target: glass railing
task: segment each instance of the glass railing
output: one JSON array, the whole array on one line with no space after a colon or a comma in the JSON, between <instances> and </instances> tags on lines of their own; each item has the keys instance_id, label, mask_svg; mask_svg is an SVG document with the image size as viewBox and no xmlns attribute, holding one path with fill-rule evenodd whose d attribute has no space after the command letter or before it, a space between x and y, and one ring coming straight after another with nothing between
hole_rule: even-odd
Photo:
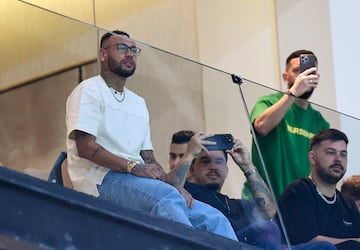
<instances>
[{"instance_id":1,"label":"glass railing","mask_svg":"<svg viewBox=\"0 0 360 250\"><path fill-rule=\"evenodd\" d=\"M3 39L1 50L5 56L10 50L12 56L5 57L1 60L0 75L0 108L2 124L0 131L1 150L0 155L0 162L14 170L23 172L27 168L34 168L49 172L58 154L65 149L65 102L72 89L79 83L79 78L83 79L98 74L98 65L95 63L59 74L55 74L48 78L29 85L22 85L42 75L46 75L96 58L99 39L108 29L89 24L90 21L78 20L18 1L4 1L0 7L4 16L9 8L15 12L8 16L9 22L4 22ZM265 95L274 94L278 91L239 76L234 77L238 72L226 72L174 54L138 41L136 45L143 49L137 61L136 74L128 79L127 87L143 97L148 105L155 155L164 168L168 170L168 157L170 140L173 133L182 129L200 130L216 133L230 133L242 141L251 153L253 129L250 118L251 111L257 99ZM350 140L348 151L348 176L357 172L358 155L356 151L357 145L360 141L360 134L357 129L360 123L358 119L312 103L314 109L319 110L332 127L340 129L346 133ZM240 198L245 180L244 173L229 159L229 173L222 191L231 197ZM266 173L266 161L263 167ZM264 179L271 185L270 180Z\"/></svg>"}]
</instances>

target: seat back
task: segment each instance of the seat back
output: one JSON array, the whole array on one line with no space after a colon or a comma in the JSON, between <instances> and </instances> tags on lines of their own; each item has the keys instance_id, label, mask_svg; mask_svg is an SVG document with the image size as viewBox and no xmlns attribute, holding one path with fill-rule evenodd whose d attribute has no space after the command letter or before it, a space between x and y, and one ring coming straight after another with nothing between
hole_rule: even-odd
<instances>
[{"instance_id":1,"label":"seat back","mask_svg":"<svg viewBox=\"0 0 360 250\"><path fill-rule=\"evenodd\" d=\"M64 183L62 171L62 166L65 161L66 164L67 154L67 153L63 151L62 151L56 160L50 172L48 179L48 181L64 186ZM66 170L67 172L67 167Z\"/></svg>"},{"instance_id":2,"label":"seat back","mask_svg":"<svg viewBox=\"0 0 360 250\"><path fill-rule=\"evenodd\" d=\"M61 170L63 185L64 187L71 188L72 190L73 186L69 175L67 164L67 159L65 159L62 164L61 166Z\"/></svg>"}]
</instances>

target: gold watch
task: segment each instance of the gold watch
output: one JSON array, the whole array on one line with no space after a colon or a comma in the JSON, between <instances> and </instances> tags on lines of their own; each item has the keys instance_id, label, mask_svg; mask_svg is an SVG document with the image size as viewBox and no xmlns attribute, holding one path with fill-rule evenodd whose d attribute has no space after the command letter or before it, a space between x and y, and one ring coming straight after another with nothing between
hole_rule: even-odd
<instances>
[{"instance_id":1,"label":"gold watch","mask_svg":"<svg viewBox=\"0 0 360 250\"><path fill-rule=\"evenodd\" d=\"M136 166L137 162L133 161L128 161L127 166L127 172L130 173L131 173L133 168Z\"/></svg>"}]
</instances>

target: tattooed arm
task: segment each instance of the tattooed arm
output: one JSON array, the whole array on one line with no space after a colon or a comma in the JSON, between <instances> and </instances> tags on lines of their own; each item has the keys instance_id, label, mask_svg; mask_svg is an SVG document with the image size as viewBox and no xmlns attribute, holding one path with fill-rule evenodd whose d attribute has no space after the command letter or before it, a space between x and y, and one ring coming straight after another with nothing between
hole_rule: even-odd
<instances>
[{"instance_id":1,"label":"tattooed arm","mask_svg":"<svg viewBox=\"0 0 360 250\"><path fill-rule=\"evenodd\" d=\"M105 149L100 145L96 141L96 137L92 135L82 131L76 130L75 133L76 139L76 143L79 156L93 162L97 164L108 168L114 170L122 172L127 172L127 165L129 161L123 158L117 156Z\"/></svg>"},{"instance_id":2,"label":"tattooed arm","mask_svg":"<svg viewBox=\"0 0 360 250\"><path fill-rule=\"evenodd\" d=\"M115 155L110 152L104 148L95 141L97 137L79 130L75 131L76 141L79 156L100 165L116 171L124 172L128 172L128 168L130 161L121 157ZM146 164L136 164L131 170L131 174L144 177L165 180L165 172L161 167L155 160L153 154L151 150L148 151L142 151L141 154Z\"/></svg>"},{"instance_id":3,"label":"tattooed arm","mask_svg":"<svg viewBox=\"0 0 360 250\"><path fill-rule=\"evenodd\" d=\"M186 180L187 174L192 163L192 162L201 151L206 149L202 144L203 141L201 140L210 135L199 132L194 135L189 142L187 146L187 149L184 155L181 159L179 163L166 175L166 182L176 187L181 194L184 198L188 207L193 207L194 203L194 200L190 193L184 188L184 185Z\"/></svg>"},{"instance_id":4,"label":"tattooed arm","mask_svg":"<svg viewBox=\"0 0 360 250\"><path fill-rule=\"evenodd\" d=\"M145 163L146 164L150 164L154 163L159 165L160 166L156 160L153 153L153 150L142 150L140 153L140 154L143 159Z\"/></svg>"},{"instance_id":5,"label":"tattooed arm","mask_svg":"<svg viewBox=\"0 0 360 250\"><path fill-rule=\"evenodd\" d=\"M132 172L132 174L139 176L148 177L158 179L165 181L166 177L166 174L164 170L161 166L156 160L153 153L153 150L143 150L139 153L143 159L145 163L146 164L137 164L134 168Z\"/></svg>"},{"instance_id":6,"label":"tattooed arm","mask_svg":"<svg viewBox=\"0 0 360 250\"><path fill-rule=\"evenodd\" d=\"M268 219L273 218L276 212L275 202L273 197L267 186L259 174L256 169L251 163L250 159L250 155L246 147L238 140L234 140L234 146L232 150L227 151L232 157L235 162L240 168L243 172L248 181L253 197L254 201L258 208L264 215Z\"/></svg>"},{"instance_id":7,"label":"tattooed arm","mask_svg":"<svg viewBox=\"0 0 360 250\"><path fill-rule=\"evenodd\" d=\"M168 173L166 175L166 182L176 187L183 187L185 183L188 170L189 170L192 160L192 159L191 155L187 155L185 153L178 165L174 168Z\"/></svg>"},{"instance_id":8,"label":"tattooed arm","mask_svg":"<svg viewBox=\"0 0 360 250\"><path fill-rule=\"evenodd\" d=\"M244 174L246 174L251 193L252 193L254 201L260 211L264 214L265 218L269 219L274 217L276 213L276 209L274 199L271 193L266 184L263 180L259 173L257 172L255 167L252 167L251 169L244 172Z\"/></svg>"},{"instance_id":9,"label":"tattooed arm","mask_svg":"<svg viewBox=\"0 0 360 250\"><path fill-rule=\"evenodd\" d=\"M215 135L211 133L197 132L191 138L187 145L187 148L185 153L181 158L179 162L166 176L166 182L167 182L176 187L184 198L188 207L193 207L194 203L194 199L191 195L184 187L185 182L188 175L188 172L193 161L200 153L202 150L207 151L205 145L213 145L216 143L211 141L207 141L206 138Z\"/></svg>"},{"instance_id":10,"label":"tattooed arm","mask_svg":"<svg viewBox=\"0 0 360 250\"><path fill-rule=\"evenodd\" d=\"M209 144L203 141L208 137L212 135L213 134L208 134L201 132L196 132L192 137L189 142L187 146L187 149L184 155L180 160L178 164L167 174L166 178L167 182L175 186L179 187L183 187L185 183L187 175L188 172L192 162L201 151L202 150L206 150L205 146L202 144Z\"/></svg>"}]
</instances>

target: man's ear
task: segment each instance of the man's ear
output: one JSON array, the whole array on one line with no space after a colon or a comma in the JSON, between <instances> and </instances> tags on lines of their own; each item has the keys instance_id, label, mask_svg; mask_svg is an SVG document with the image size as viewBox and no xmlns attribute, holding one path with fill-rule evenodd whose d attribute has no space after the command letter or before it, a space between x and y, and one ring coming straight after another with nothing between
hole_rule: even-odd
<instances>
[{"instance_id":1,"label":"man's ear","mask_svg":"<svg viewBox=\"0 0 360 250\"><path fill-rule=\"evenodd\" d=\"M283 72L282 75L283 80L287 85L288 83L288 73L287 72Z\"/></svg>"},{"instance_id":2,"label":"man's ear","mask_svg":"<svg viewBox=\"0 0 360 250\"><path fill-rule=\"evenodd\" d=\"M107 54L106 55L106 50L102 48L99 50L99 57L100 61L105 61Z\"/></svg>"},{"instance_id":3,"label":"man's ear","mask_svg":"<svg viewBox=\"0 0 360 250\"><path fill-rule=\"evenodd\" d=\"M191 174L192 173L193 175L194 171L194 166L193 162L190 166L189 170Z\"/></svg>"},{"instance_id":4,"label":"man's ear","mask_svg":"<svg viewBox=\"0 0 360 250\"><path fill-rule=\"evenodd\" d=\"M315 152L311 150L310 152L309 150L308 157L311 164L312 166L315 162L315 156L316 158Z\"/></svg>"}]
</instances>

